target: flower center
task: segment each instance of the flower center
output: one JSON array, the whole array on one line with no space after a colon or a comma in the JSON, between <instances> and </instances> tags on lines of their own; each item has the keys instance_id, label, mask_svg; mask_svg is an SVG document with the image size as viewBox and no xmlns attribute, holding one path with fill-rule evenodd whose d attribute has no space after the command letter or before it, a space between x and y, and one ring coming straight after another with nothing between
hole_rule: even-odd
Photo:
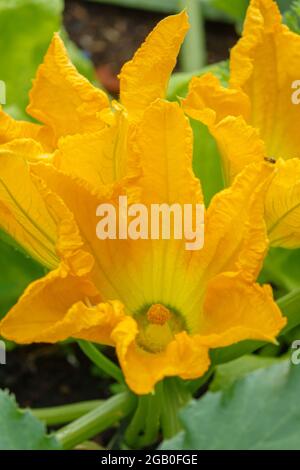
<instances>
[{"instance_id":1,"label":"flower center","mask_svg":"<svg viewBox=\"0 0 300 470\"><path fill-rule=\"evenodd\" d=\"M150 306L151 307L146 307L142 312L135 316L137 322L139 327L139 333L137 338L137 342L141 348L148 352L155 353L162 352L174 338L175 335L184 329L184 322L179 314L172 309L171 309L161 304L157 303Z\"/></svg>"},{"instance_id":2,"label":"flower center","mask_svg":"<svg viewBox=\"0 0 300 470\"><path fill-rule=\"evenodd\" d=\"M169 320L170 320L172 314L171 313L169 309L164 306L160 304L153 304L149 309L147 313L147 318L150 324L157 324L162 326Z\"/></svg>"}]
</instances>

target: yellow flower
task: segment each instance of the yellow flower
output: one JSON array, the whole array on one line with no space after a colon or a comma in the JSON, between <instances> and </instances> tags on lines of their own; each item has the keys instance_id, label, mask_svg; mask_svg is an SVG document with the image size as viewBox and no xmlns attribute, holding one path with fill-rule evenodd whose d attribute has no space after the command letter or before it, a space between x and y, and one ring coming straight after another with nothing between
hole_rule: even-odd
<instances>
[{"instance_id":1,"label":"yellow flower","mask_svg":"<svg viewBox=\"0 0 300 470\"><path fill-rule=\"evenodd\" d=\"M114 119L108 98L105 92L95 87L79 74L70 61L63 43L58 34L54 34L53 39L42 63L38 69L30 95L30 100L27 110L28 114L39 121L41 125L15 120L9 116L2 110L0 114L0 144L5 144L15 139L33 139L36 143L36 151L42 154L50 152L62 146L65 152L65 142L64 137L81 135L89 134L89 140L107 139L106 135L98 131L110 125ZM142 114L144 109L156 99L164 97L170 75L176 63L179 50L189 26L186 12L164 18L149 35L131 60L124 65L120 74L120 100L122 107L130 121L136 121ZM87 143L83 140L82 145Z\"/></svg>"},{"instance_id":2,"label":"yellow flower","mask_svg":"<svg viewBox=\"0 0 300 470\"><path fill-rule=\"evenodd\" d=\"M95 208L108 196L96 191L83 180L67 174L44 162L25 164L24 159L4 150L0 160L0 171L3 188L9 188L6 202L2 191L1 199L11 211L22 209L23 219L11 218L10 233L23 229L24 236L33 233L35 239L43 240L44 251L48 239L44 219L52 231L55 244L52 249L48 240L49 252L60 259L58 266L43 278L31 285L1 323L1 335L19 343L54 342L70 337L79 338L114 346L129 387L140 395L150 392L158 381L167 376L179 376L184 379L191 379L201 376L209 367L209 348L222 347L248 338L272 341L286 322L273 300L270 287L255 284L267 247L267 242L263 217L263 203L265 190L273 173L273 166L267 163L248 166L231 188L216 195L207 211L204 250L187 252L183 240L100 240L94 235L97 222ZM133 188L134 199L147 205L153 203L198 203L202 201L200 183L192 173L192 131L179 105L156 99L146 110L128 144L128 155L139 159L142 175L133 181L129 179L120 190ZM25 215L31 213L33 206L36 212L34 221L26 219ZM10 162L14 162L14 171L2 171ZM21 193L19 188L21 180L26 182ZM114 188L111 201L117 196Z\"/></svg>"},{"instance_id":3,"label":"yellow flower","mask_svg":"<svg viewBox=\"0 0 300 470\"><path fill-rule=\"evenodd\" d=\"M79 74L70 61L63 43L58 34L55 34L43 62L38 69L30 95L30 101L27 111L31 116L40 121L42 125L28 122L16 121L4 112L0 110L0 149L14 153L30 162L47 161L61 171L82 179L96 191L107 194L138 174L138 163L127 158L127 139L146 107L156 99L164 97L170 75L176 63L177 56L182 42L188 29L188 20L186 12L164 18L150 34L131 60L125 64L120 74L120 94L121 104L113 102L112 107L105 92L95 87ZM11 212L10 217L17 217L21 222L13 231L13 236L32 255L48 267L53 268L58 258L49 245L49 235L45 236L42 231L31 240L24 233L20 210L0 206L0 211ZM27 218L33 221L32 227L37 224L50 234L52 243L56 239L52 218L46 215L46 210L43 202L37 201L37 207L32 206ZM19 158L4 171L19 172L19 166L25 165ZM10 221L6 215L1 224L5 231L11 232ZM8 198L6 189L0 186L4 198ZM19 195L22 196L22 187L18 186ZM32 184L26 179L27 189ZM36 190L32 188L34 195Z\"/></svg>"},{"instance_id":4,"label":"yellow flower","mask_svg":"<svg viewBox=\"0 0 300 470\"><path fill-rule=\"evenodd\" d=\"M115 347L128 386L139 395L149 393L157 382L167 376L178 376L184 379L192 379L203 375L210 365L209 349L226 346L245 339L273 341L286 322L272 297L271 288L255 283L268 246L263 215L265 193L274 173L273 165L266 162L247 166L236 179L232 187L216 195L205 214L205 247L199 251L186 251L184 240L101 240L96 237L97 216L96 209L101 202L116 204L120 195L128 195L131 201L143 203L194 204L203 202L200 183L193 174L192 165L193 140L190 125L180 105L163 101L166 84L186 28L186 16L182 14L164 19L121 73L121 106L116 104L112 113L103 95L80 78L66 59L59 40L55 39L38 74L31 96L30 112L45 123L43 127L10 121L6 129L6 140L0 148L0 225L16 239L27 251L51 270L45 277L31 284L0 324L1 335L18 343L55 342L71 337L83 339Z\"/></svg>"},{"instance_id":5,"label":"yellow flower","mask_svg":"<svg viewBox=\"0 0 300 470\"><path fill-rule=\"evenodd\" d=\"M227 184L231 183L236 175L250 162L262 162L265 158L277 161L277 173L266 195L266 219L270 241L275 246L295 248L300 246L300 138L298 126L300 115L300 107L292 103L292 83L299 78L300 60L300 36L290 31L281 21L281 15L274 0L251 0L247 13L242 37L231 52L230 65L230 79L228 88L222 87L217 79L211 73L191 80L188 97L183 102L184 108L189 115L207 125L218 144L222 156L225 180Z\"/></svg>"}]
</instances>

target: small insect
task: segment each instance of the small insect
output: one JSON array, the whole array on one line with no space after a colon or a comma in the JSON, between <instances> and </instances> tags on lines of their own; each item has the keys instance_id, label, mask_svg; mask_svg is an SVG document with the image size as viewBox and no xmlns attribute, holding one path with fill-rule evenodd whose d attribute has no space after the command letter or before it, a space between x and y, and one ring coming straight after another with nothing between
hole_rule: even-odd
<instances>
[{"instance_id":1,"label":"small insect","mask_svg":"<svg viewBox=\"0 0 300 470\"><path fill-rule=\"evenodd\" d=\"M269 163L274 164L276 163L276 159L272 157L265 157L264 160Z\"/></svg>"}]
</instances>

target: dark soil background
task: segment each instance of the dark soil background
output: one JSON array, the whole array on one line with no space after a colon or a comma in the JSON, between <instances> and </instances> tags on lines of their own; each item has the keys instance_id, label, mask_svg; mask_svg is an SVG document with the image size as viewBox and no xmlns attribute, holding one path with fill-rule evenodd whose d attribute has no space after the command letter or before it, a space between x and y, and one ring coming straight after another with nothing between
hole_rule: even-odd
<instances>
[{"instance_id":1,"label":"dark soil background","mask_svg":"<svg viewBox=\"0 0 300 470\"><path fill-rule=\"evenodd\" d=\"M117 76L123 64L132 57L134 53L152 29L164 16L157 13L83 1L75 0L66 0L64 18L65 26L71 38L91 59L96 67L97 75L101 83L113 94L117 94L119 89ZM237 36L232 25L208 22L206 26L206 34L208 57L208 62L213 63L228 58L229 50L237 40ZM179 65L176 70L181 70Z\"/></svg>"},{"instance_id":2,"label":"dark soil background","mask_svg":"<svg viewBox=\"0 0 300 470\"><path fill-rule=\"evenodd\" d=\"M0 388L7 388L16 395L17 400L21 406L41 407L52 406L86 400L104 398L110 395L110 381L92 372L91 364L83 355L75 343L64 346L35 345L23 347L17 347L7 353L7 366L0 366ZM91 59L95 66L98 77L108 91L114 94L118 94L118 82L117 75L124 62L131 58L133 54L154 26L163 16L154 12L142 11L80 1L76 0L66 0L64 16L65 26L71 38ZM237 37L233 27L227 24L215 23L206 23L208 59L210 63L228 58L229 50L236 41Z\"/></svg>"},{"instance_id":3,"label":"dark soil background","mask_svg":"<svg viewBox=\"0 0 300 470\"><path fill-rule=\"evenodd\" d=\"M67 345L49 345L45 344L16 347L11 351L7 352L6 366L0 366L0 387L8 389L15 394L20 407L43 408L49 406L54 406L88 400L107 398L111 394L109 388L112 382L104 376L100 376L96 369L80 350L76 343L71 343Z\"/></svg>"}]
</instances>

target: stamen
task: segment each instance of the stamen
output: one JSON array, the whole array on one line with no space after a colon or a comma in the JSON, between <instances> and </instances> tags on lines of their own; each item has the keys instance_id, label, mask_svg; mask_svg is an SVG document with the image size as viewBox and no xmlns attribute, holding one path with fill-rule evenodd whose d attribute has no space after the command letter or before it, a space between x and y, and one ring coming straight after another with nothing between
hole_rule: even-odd
<instances>
[{"instance_id":1,"label":"stamen","mask_svg":"<svg viewBox=\"0 0 300 470\"><path fill-rule=\"evenodd\" d=\"M169 309L164 306L160 304L153 304L149 309L147 313L147 320L152 324L163 325L170 319L172 315Z\"/></svg>"}]
</instances>

